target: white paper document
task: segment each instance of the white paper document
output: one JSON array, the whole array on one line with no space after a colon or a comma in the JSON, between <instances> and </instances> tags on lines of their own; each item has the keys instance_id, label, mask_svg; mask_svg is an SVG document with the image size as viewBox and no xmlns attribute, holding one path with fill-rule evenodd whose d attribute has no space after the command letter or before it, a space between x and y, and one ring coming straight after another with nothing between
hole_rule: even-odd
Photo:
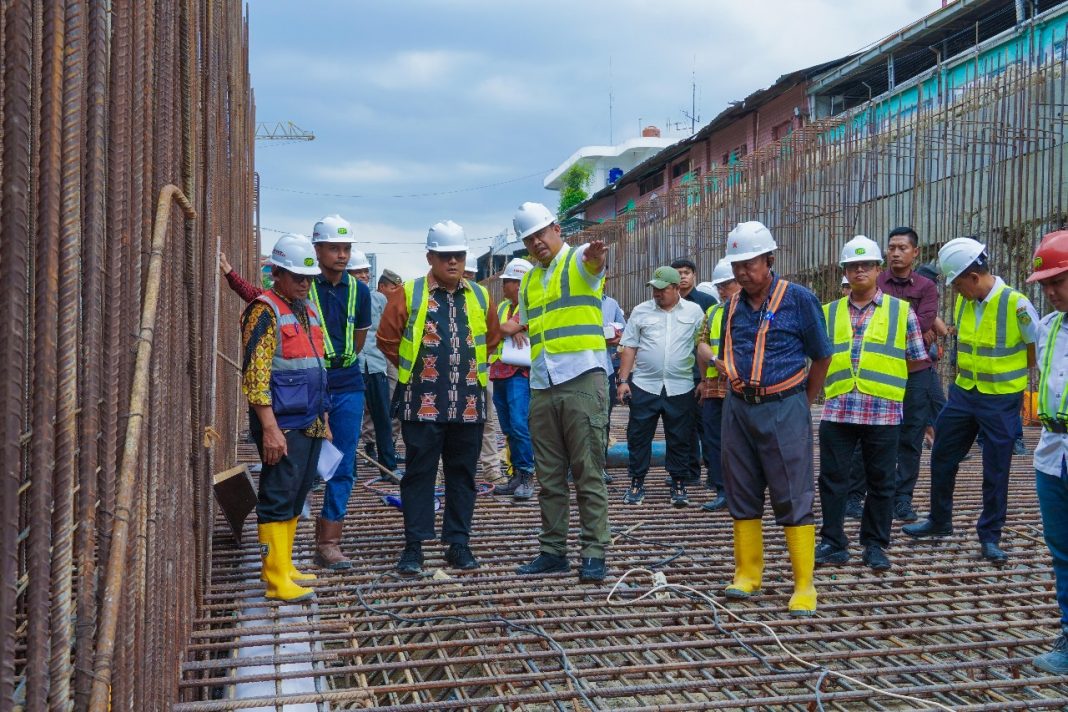
<instances>
[{"instance_id":1,"label":"white paper document","mask_svg":"<svg viewBox=\"0 0 1068 712\"><path fill-rule=\"evenodd\" d=\"M329 440L324 439L319 456L317 467L317 471L320 477L325 481L330 480L336 472L342 458L342 452Z\"/></svg>"}]
</instances>

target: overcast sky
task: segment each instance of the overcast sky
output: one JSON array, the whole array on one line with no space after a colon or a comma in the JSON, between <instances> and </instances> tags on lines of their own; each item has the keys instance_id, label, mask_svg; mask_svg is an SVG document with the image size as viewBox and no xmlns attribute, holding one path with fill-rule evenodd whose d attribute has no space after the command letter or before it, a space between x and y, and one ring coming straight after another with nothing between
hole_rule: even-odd
<instances>
[{"instance_id":1,"label":"overcast sky","mask_svg":"<svg viewBox=\"0 0 1068 712\"><path fill-rule=\"evenodd\" d=\"M536 199L555 209L558 194L542 188L543 177L582 145L616 143L638 136L640 125L654 124L679 139L689 135L690 77L696 76L699 116L705 124L730 103L770 84L782 74L843 56L881 39L939 7L941 0L751 0L747 2L647 0L510 2L506 0L391 1L323 0L252 0L250 9L252 77L259 121L290 121L315 133L316 141L285 144L258 140L256 162L262 185L263 248L268 251L281 230L309 234L318 217L335 211L353 223L359 248L379 254L379 268L390 267L409 278L426 270L423 243L429 225L450 218L464 225L475 256L487 250L492 236L507 227L519 202ZM682 131L668 131L668 121L686 123ZM614 96L612 127L609 120L609 85Z\"/></svg>"}]
</instances>

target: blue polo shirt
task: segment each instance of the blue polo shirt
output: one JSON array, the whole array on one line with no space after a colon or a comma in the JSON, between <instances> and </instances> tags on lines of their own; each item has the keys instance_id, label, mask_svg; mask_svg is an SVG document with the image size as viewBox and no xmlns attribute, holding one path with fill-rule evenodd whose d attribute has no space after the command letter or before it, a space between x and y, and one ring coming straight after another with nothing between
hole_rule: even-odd
<instances>
[{"instance_id":1,"label":"blue polo shirt","mask_svg":"<svg viewBox=\"0 0 1068 712\"><path fill-rule=\"evenodd\" d=\"M832 346L827 335L822 306L815 294L803 286L790 282L778 310L773 313L766 311L768 300L757 311L751 308L743 290L733 299L738 300L731 322L734 358L739 377L748 383L752 368L756 335L762 316L771 322L766 337L762 382L760 386L770 388L785 381L807 365L807 360L818 360L832 356ZM724 317L720 343L725 345L727 319ZM773 271L769 299L779 279Z\"/></svg>"},{"instance_id":2,"label":"blue polo shirt","mask_svg":"<svg viewBox=\"0 0 1068 712\"><path fill-rule=\"evenodd\" d=\"M333 285L321 274L314 279L322 312L320 319L337 355L343 354L345 347L345 330L348 322L347 311L349 290L353 284L357 290L355 329L368 329L371 324L371 298L369 288L365 284L345 273L337 285ZM328 363L328 387L331 392L348 392L364 390L364 382L358 361L347 367L333 367Z\"/></svg>"}]
</instances>

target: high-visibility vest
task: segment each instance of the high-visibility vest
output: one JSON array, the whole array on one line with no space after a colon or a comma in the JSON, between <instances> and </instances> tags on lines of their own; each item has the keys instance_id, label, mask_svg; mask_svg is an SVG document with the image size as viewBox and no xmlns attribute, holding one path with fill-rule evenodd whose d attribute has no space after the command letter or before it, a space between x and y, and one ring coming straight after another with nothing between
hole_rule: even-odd
<instances>
[{"instance_id":1,"label":"high-visibility vest","mask_svg":"<svg viewBox=\"0 0 1068 712\"><path fill-rule=\"evenodd\" d=\"M508 311L512 304L510 300L506 298L499 303L497 308L498 316L498 321L503 324L508 318ZM491 365L500 359L503 350L504 338L502 337L501 341L496 348L493 353L489 355L489 362Z\"/></svg>"},{"instance_id":2,"label":"high-visibility vest","mask_svg":"<svg viewBox=\"0 0 1068 712\"><path fill-rule=\"evenodd\" d=\"M706 321L709 326L709 331L708 335L710 348L714 359L719 356L720 348L720 339L724 313L724 309L722 304L713 304L706 312ZM705 377L711 379L718 378L719 373L713 364L713 360L710 360L705 373Z\"/></svg>"},{"instance_id":3,"label":"high-visibility vest","mask_svg":"<svg viewBox=\"0 0 1068 712\"><path fill-rule=\"evenodd\" d=\"M753 362L747 380L739 373L734 356L732 326L733 315L741 299L746 299L745 293L740 291L732 297L727 311L723 351L723 359L732 390L740 393L747 389L758 389L760 394L769 395L785 391L800 385L804 382L808 371L804 366L797 372L782 382L768 387L762 386L762 379L767 333L772 326L773 316L778 310L785 296L790 283L786 279L778 278L775 287L769 295L767 310L769 318L762 319L754 337Z\"/></svg>"},{"instance_id":4,"label":"high-visibility vest","mask_svg":"<svg viewBox=\"0 0 1068 712\"><path fill-rule=\"evenodd\" d=\"M854 334L849 312L848 296L823 306L829 338L832 342L832 357L824 385L825 397L830 398L857 390L862 393L896 402L903 402L908 375L906 356L909 304L897 298L884 294L881 301L868 321L862 338L860 358L856 370L851 356Z\"/></svg>"},{"instance_id":5,"label":"high-visibility vest","mask_svg":"<svg viewBox=\"0 0 1068 712\"><path fill-rule=\"evenodd\" d=\"M326 369L321 357L324 346L324 339L317 312L310 303L306 305L309 329L305 330L286 301L271 290L258 295L257 300L268 304L275 314L277 334L275 352L272 358L270 386L273 411L280 429L303 429L313 424L327 409L328 397Z\"/></svg>"},{"instance_id":6,"label":"high-visibility vest","mask_svg":"<svg viewBox=\"0 0 1068 712\"><path fill-rule=\"evenodd\" d=\"M408 317L399 347L398 382L405 384L410 382L414 365L423 337L430 294L424 276L414 280L409 280L404 283L404 288ZM486 333L489 304L489 295L485 287L471 281L466 281L466 288L463 289L468 323L474 341L479 383L484 387L488 385L488 367Z\"/></svg>"},{"instance_id":7,"label":"high-visibility vest","mask_svg":"<svg viewBox=\"0 0 1068 712\"><path fill-rule=\"evenodd\" d=\"M539 264L524 275L520 288L524 298L531 348L531 359L536 359L544 349L549 353L569 353L590 350L606 350L602 311L603 284L592 290L582 274L582 265L574 258L578 252L565 243L558 254L559 262L547 286L543 286L543 277L547 269Z\"/></svg>"},{"instance_id":8,"label":"high-visibility vest","mask_svg":"<svg viewBox=\"0 0 1068 712\"><path fill-rule=\"evenodd\" d=\"M1016 313L1022 293L1003 285L987 302L980 322L976 324L974 300L965 300L961 295L957 296L955 308L958 336L957 354L958 370L955 384L964 389L975 388L986 394L1011 394L1024 391L1027 386L1028 366L1027 346L1020 331Z\"/></svg>"},{"instance_id":9,"label":"high-visibility vest","mask_svg":"<svg viewBox=\"0 0 1068 712\"><path fill-rule=\"evenodd\" d=\"M340 367L348 367L355 363L358 357L355 349L354 338L355 326L357 318L357 304L358 282L348 274L344 274L341 279L348 280L348 295L344 325L344 346L342 354ZM332 338L324 321L322 328L325 334L324 345L325 349L324 354L329 363L338 357L333 343ZM320 314L324 314L321 305L318 293L316 280L312 279L309 296Z\"/></svg>"},{"instance_id":10,"label":"high-visibility vest","mask_svg":"<svg viewBox=\"0 0 1068 712\"><path fill-rule=\"evenodd\" d=\"M1056 421L1063 423L1068 423L1068 387L1064 388L1061 399L1059 404L1052 402L1049 376L1053 367L1053 357L1065 315L1062 311L1051 321L1040 376L1038 405L1039 417L1043 422Z\"/></svg>"}]
</instances>

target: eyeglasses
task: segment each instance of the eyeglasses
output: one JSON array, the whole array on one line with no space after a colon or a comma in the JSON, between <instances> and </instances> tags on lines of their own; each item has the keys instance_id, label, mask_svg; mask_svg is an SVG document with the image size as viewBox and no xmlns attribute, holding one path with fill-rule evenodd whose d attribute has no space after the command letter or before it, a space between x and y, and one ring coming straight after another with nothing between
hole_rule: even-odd
<instances>
[{"instance_id":1,"label":"eyeglasses","mask_svg":"<svg viewBox=\"0 0 1068 712\"><path fill-rule=\"evenodd\" d=\"M871 271L877 268L878 263L872 262L853 262L845 264L844 268L846 272Z\"/></svg>"},{"instance_id":2,"label":"eyeglasses","mask_svg":"<svg viewBox=\"0 0 1068 712\"><path fill-rule=\"evenodd\" d=\"M290 276L294 281L298 283L311 282L314 276L310 275L300 274L290 272Z\"/></svg>"},{"instance_id":3,"label":"eyeglasses","mask_svg":"<svg viewBox=\"0 0 1068 712\"><path fill-rule=\"evenodd\" d=\"M462 252L434 252L435 257L444 262L458 261L457 262L465 261L466 253Z\"/></svg>"}]
</instances>

